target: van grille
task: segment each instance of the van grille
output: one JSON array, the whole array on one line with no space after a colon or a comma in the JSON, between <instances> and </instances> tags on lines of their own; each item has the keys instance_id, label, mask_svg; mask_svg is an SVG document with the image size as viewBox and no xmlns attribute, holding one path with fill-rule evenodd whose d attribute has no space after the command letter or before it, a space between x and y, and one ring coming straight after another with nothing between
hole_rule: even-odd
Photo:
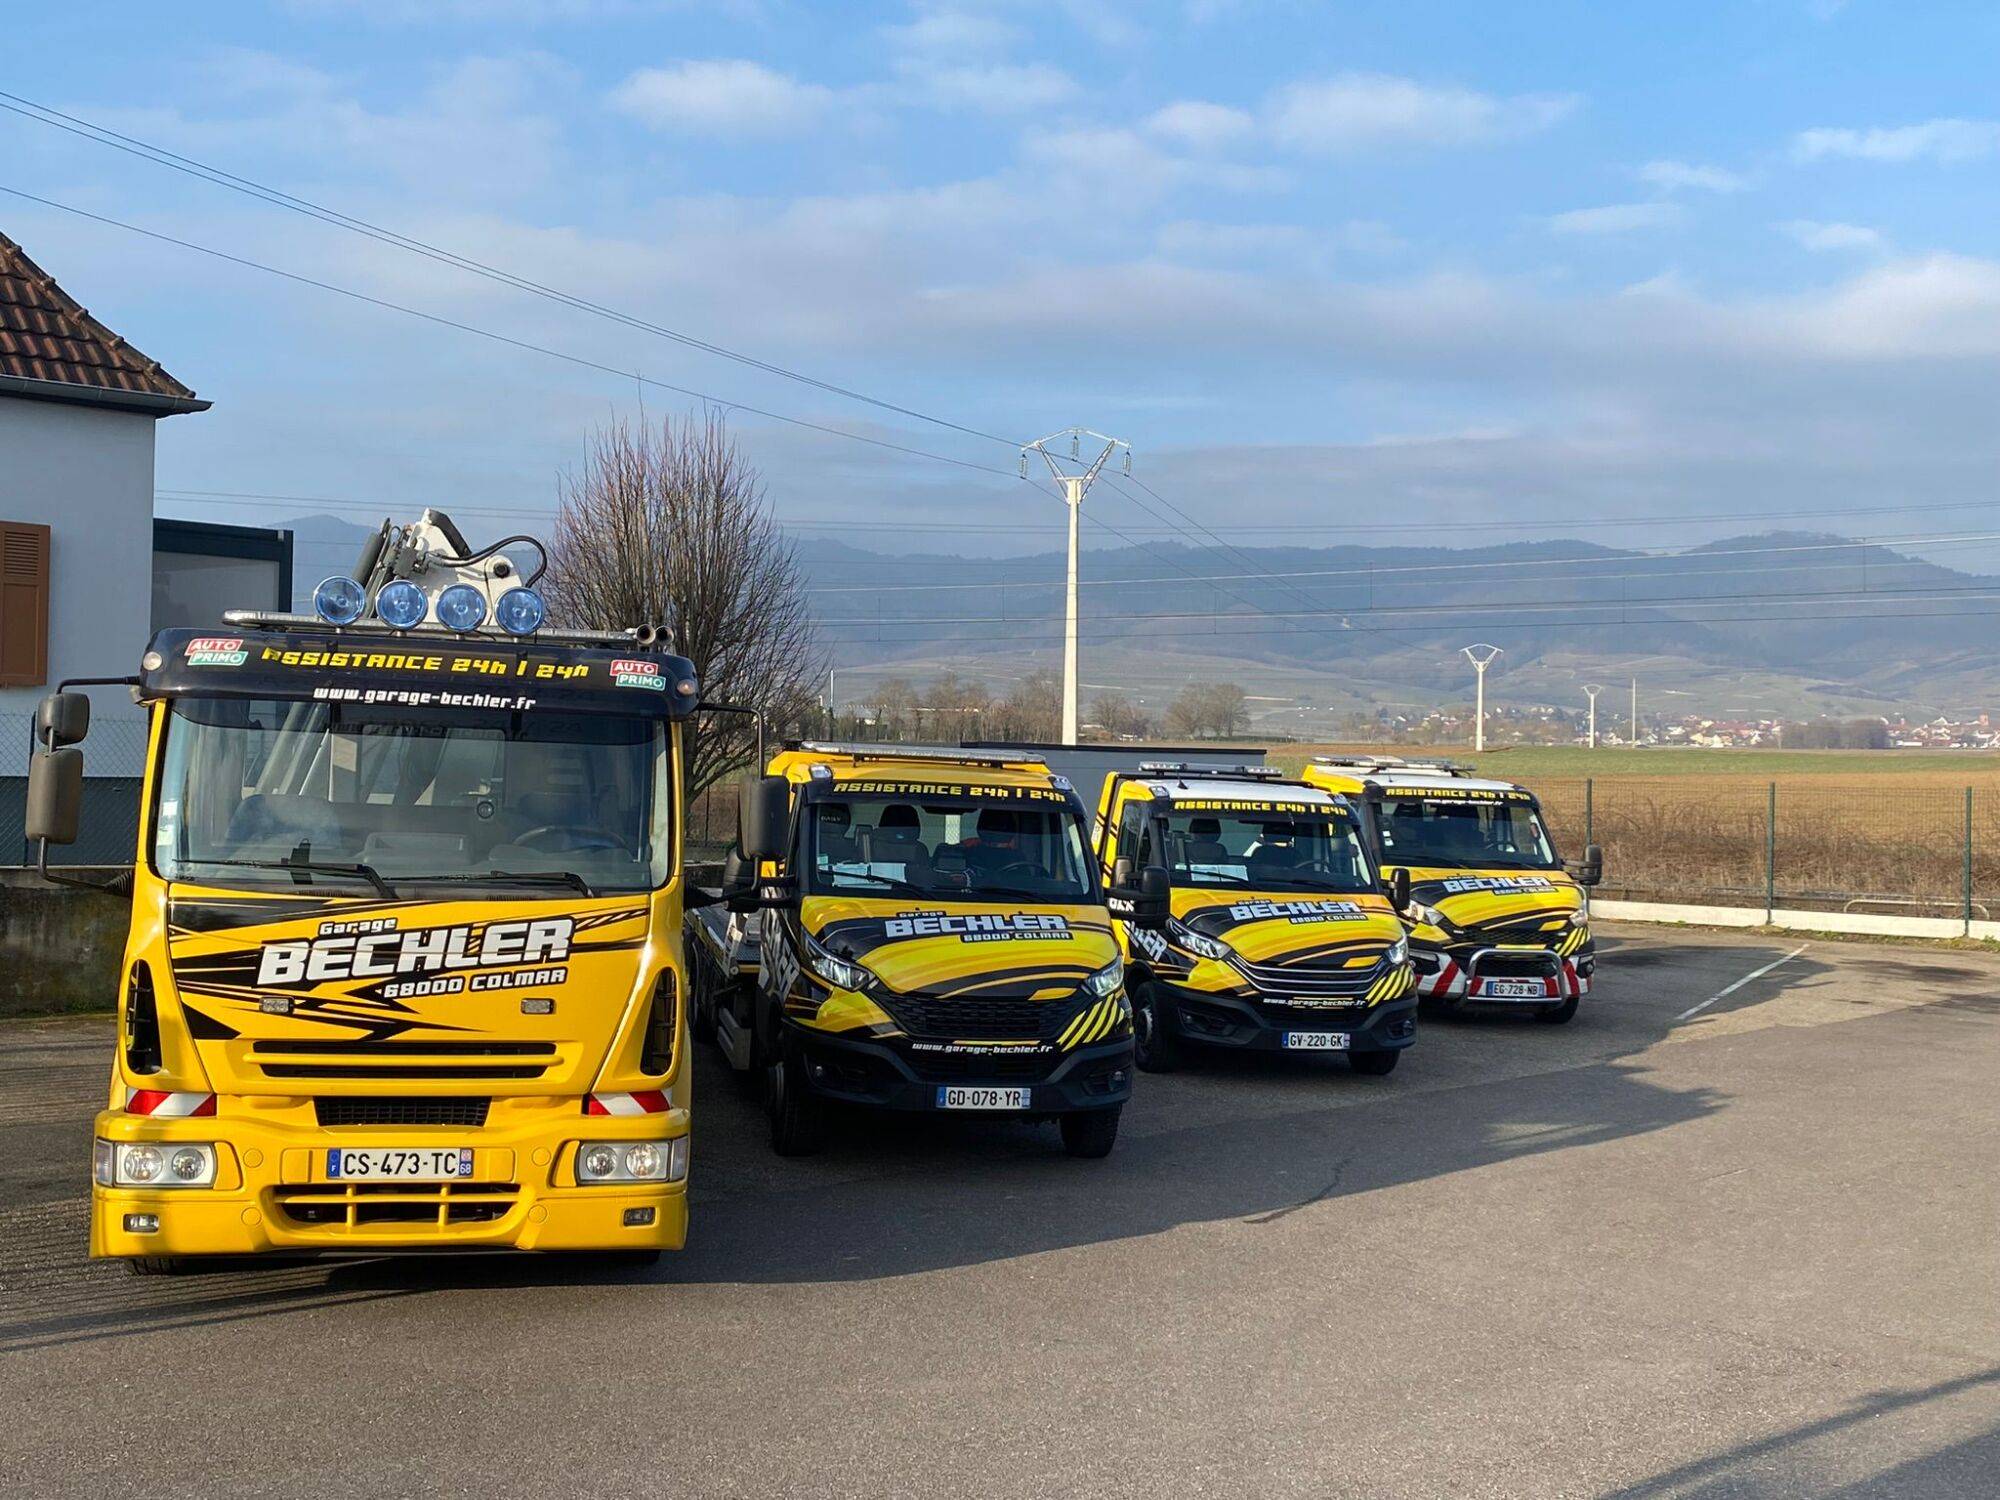
<instances>
[{"instance_id":1,"label":"van grille","mask_svg":"<svg viewBox=\"0 0 2000 1500\"><path fill-rule=\"evenodd\" d=\"M1296 995L1317 998L1360 996L1382 975L1379 963L1359 970L1312 963L1260 965L1232 955L1230 965L1262 995L1272 997Z\"/></svg>"},{"instance_id":2,"label":"van grille","mask_svg":"<svg viewBox=\"0 0 2000 1500\"><path fill-rule=\"evenodd\" d=\"M440 1183L344 1183L290 1185L274 1189L270 1197L277 1212L293 1224L304 1227L352 1231L388 1224L458 1225L489 1222L503 1218L519 1200L520 1187L513 1183L456 1181Z\"/></svg>"},{"instance_id":3,"label":"van grille","mask_svg":"<svg viewBox=\"0 0 2000 1500\"><path fill-rule=\"evenodd\" d=\"M915 995L876 994L872 997L906 1035L929 1040L1055 1040L1080 1008L1080 1000L1067 1000L1051 1002L976 998L934 998Z\"/></svg>"},{"instance_id":4,"label":"van grille","mask_svg":"<svg viewBox=\"0 0 2000 1500\"><path fill-rule=\"evenodd\" d=\"M490 1102L486 1097L358 1096L323 1096L313 1100L318 1124L322 1127L366 1126L439 1126L482 1127L486 1123Z\"/></svg>"},{"instance_id":5,"label":"van grille","mask_svg":"<svg viewBox=\"0 0 2000 1500\"><path fill-rule=\"evenodd\" d=\"M415 1042L336 1040L266 1040L250 1043L251 1062L271 1079L406 1079L524 1080L542 1077L556 1061L556 1044L536 1042Z\"/></svg>"},{"instance_id":6,"label":"van grille","mask_svg":"<svg viewBox=\"0 0 2000 1500\"><path fill-rule=\"evenodd\" d=\"M1015 1083L1040 1081L1048 1076L1062 1059L1062 1055L1024 1048L981 1055L912 1052L904 1059L917 1077L927 1082L956 1083L966 1081Z\"/></svg>"}]
</instances>

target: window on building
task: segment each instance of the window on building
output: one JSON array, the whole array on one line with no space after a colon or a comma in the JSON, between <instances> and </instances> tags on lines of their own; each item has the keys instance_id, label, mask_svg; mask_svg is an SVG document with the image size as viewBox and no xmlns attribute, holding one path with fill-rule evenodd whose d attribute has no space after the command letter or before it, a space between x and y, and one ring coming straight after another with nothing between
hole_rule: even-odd
<instances>
[{"instance_id":1,"label":"window on building","mask_svg":"<svg viewBox=\"0 0 2000 1500\"><path fill-rule=\"evenodd\" d=\"M50 589L50 529L47 525L0 520L0 687L40 686L47 681Z\"/></svg>"}]
</instances>

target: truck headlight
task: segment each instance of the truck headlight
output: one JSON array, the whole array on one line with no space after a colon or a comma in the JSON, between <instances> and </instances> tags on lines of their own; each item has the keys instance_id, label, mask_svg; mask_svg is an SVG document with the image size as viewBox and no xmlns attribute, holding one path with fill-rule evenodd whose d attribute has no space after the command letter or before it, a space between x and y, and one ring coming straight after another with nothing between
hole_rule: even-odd
<instances>
[{"instance_id":1,"label":"truck headlight","mask_svg":"<svg viewBox=\"0 0 2000 1500\"><path fill-rule=\"evenodd\" d=\"M1399 967L1409 960L1409 945L1407 937L1398 938L1385 952L1384 959L1390 967Z\"/></svg>"},{"instance_id":2,"label":"truck headlight","mask_svg":"<svg viewBox=\"0 0 2000 1500\"><path fill-rule=\"evenodd\" d=\"M1167 927L1168 935L1176 945L1201 958L1220 961L1228 958L1232 951L1226 943L1198 932L1176 918L1170 918Z\"/></svg>"},{"instance_id":3,"label":"truck headlight","mask_svg":"<svg viewBox=\"0 0 2000 1500\"><path fill-rule=\"evenodd\" d=\"M1083 988L1095 996L1105 997L1115 993L1124 980L1124 969L1122 958L1114 957L1110 963L1089 975L1083 982Z\"/></svg>"},{"instance_id":4,"label":"truck headlight","mask_svg":"<svg viewBox=\"0 0 2000 1500\"><path fill-rule=\"evenodd\" d=\"M576 1160L576 1176L579 1184L679 1181L686 1176L689 1153L689 1138L684 1135L669 1140L634 1142L586 1142L580 1146Z\"/></svg>"},{"instance_id":5,"label":"truck headlight","mask_svg":"<svg viewBox=\"0 0 2000 1500\"><path fill-rule=\"evenodd\" d=\"M868 987L874 976L863 966L842 958L828 950L809 934L802 934L806 964L815 975L838 988L859 992Z\"/></svg>"},{"instance_id":6,"label":"truck headlight","mask_svg":"<svg viewBox=\"0 0 2000 1500\"><path fill-rule=\"evenodd\" d=\"M180 1188L213 1186L216 1176L216 1148L210 1143L121 1144L101 1139L95 1140L93 1154L93 1179L101 1186L114 1187Z\"/></svg>"}]
</instances>

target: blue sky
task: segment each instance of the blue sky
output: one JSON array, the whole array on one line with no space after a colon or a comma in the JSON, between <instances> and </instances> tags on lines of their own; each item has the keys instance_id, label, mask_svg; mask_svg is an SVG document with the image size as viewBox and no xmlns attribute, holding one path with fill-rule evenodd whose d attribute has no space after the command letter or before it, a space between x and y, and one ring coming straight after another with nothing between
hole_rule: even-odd
<instances>
[{"instance_id":1,"label":"blue sky","mask_svg":"<svg viewBox=\"0 0 2000 1500\"><path fill-rule=\"evenodd\" d=\"M2000 454L1991 408L2000 353L1999 109L1992 92L2000 16L1991 6L1780 0L1719 4L972 3L860 6L631 0L297 0L279 5L33 7L12 19L0 89L710 341L1017 442L1075 421L1130 439L1142 478L1235 541L1330 540L1344 521L1395 522L1442 541L1456 522L1632 522L1583 534L1662 546L1766 526L1775 512L1907 507L1843 526L1878 537L1976 530ZM104 319L217 404L161 427L161 488L332 497L357 516L433 502L458 512L546 510L593 424L639 412L640 385L226 264L0 192L0 225ZM879 545L1015 551L1060 540L1060 507L1018 485L1007 445L897 416L550 304L7 114L0 115L0 184L667 383L1004 471L990 475L743 415L739 428L788 523ZM163 512L273 520L309 508L281 501L208 504L180 495ZM1134 535L1159 536L1159 520L1102 491L1091 511ZM1728 512L1744 522L1670 526L1654 518ZM650 389L653 414L687 401Z\"/></svg>"}]
</instances>

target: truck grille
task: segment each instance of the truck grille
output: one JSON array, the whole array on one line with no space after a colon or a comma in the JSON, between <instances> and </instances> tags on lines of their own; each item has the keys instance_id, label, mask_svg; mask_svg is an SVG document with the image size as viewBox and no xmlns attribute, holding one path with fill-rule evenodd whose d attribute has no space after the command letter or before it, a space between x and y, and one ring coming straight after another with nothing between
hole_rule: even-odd
<instances>
[{"instance_id":1,"label":"truck grille","mask_svg":"<svg viewBox=\"0 0 2000 1500\"><path fill-rule=\"evenodd\" d=\"M519 1200L519 1184L457 1181L437 1183L341 1183L289 1185L272 1190L272 1203L278 1213L293 1224L310 1228L354 1231L372 1226L403 1224L447 1226L497 1221Z\"/></svg>"},{"instance_id":2,"label":"truck grille","mask_svg":"<svg viewBox=\"0 0 2000 1500\"><path fill-rule=\"evenodd\" d=\"M489 1098L469 1096L335 1096L320 1096L313 1101L318 1125L322 1127L367 1126L440 1126L481 1127L486 1123L490 1102Z\"/></svg>"},{"instance_id":3,"label":"truck grille","mask_svg":"<svg viewBox=\"0 0 2000 1500\"><path fill-rule=\"evenodd\" d=\"M527 1080L541 1077L556 1062L556 1044L536 1042L414 1042L339 1040L266 1040L250 1042L250 1061L271 1079L484 1079Z\"/></svg>"},{"instance_id":4,"label":"truck grille","mask_svg":"<svg viewBox=\"0 0 2000 1500\"><path fill-rule=\"evenodd\" d=\"M1351 969L1320 963L1258 965L1232 955L1230 966L1264 996L1276 999L1292 995L1320 998L1360 996L1381 976L1379 962L1364 968Z\"/></svg>"},{"instance_id":5,"label":"truck grille","mask_svg":"<svg viewBox=\"0 0 2000 1500\"><path fill-rule=\"evenodd\" d=\"M915 995L876 995L876 1001L906 1035L927 1040L1055 1040L1079 1009L1079 999L1050 1002L972 998L939 999Z\"/></svg>"}]
</instances>

